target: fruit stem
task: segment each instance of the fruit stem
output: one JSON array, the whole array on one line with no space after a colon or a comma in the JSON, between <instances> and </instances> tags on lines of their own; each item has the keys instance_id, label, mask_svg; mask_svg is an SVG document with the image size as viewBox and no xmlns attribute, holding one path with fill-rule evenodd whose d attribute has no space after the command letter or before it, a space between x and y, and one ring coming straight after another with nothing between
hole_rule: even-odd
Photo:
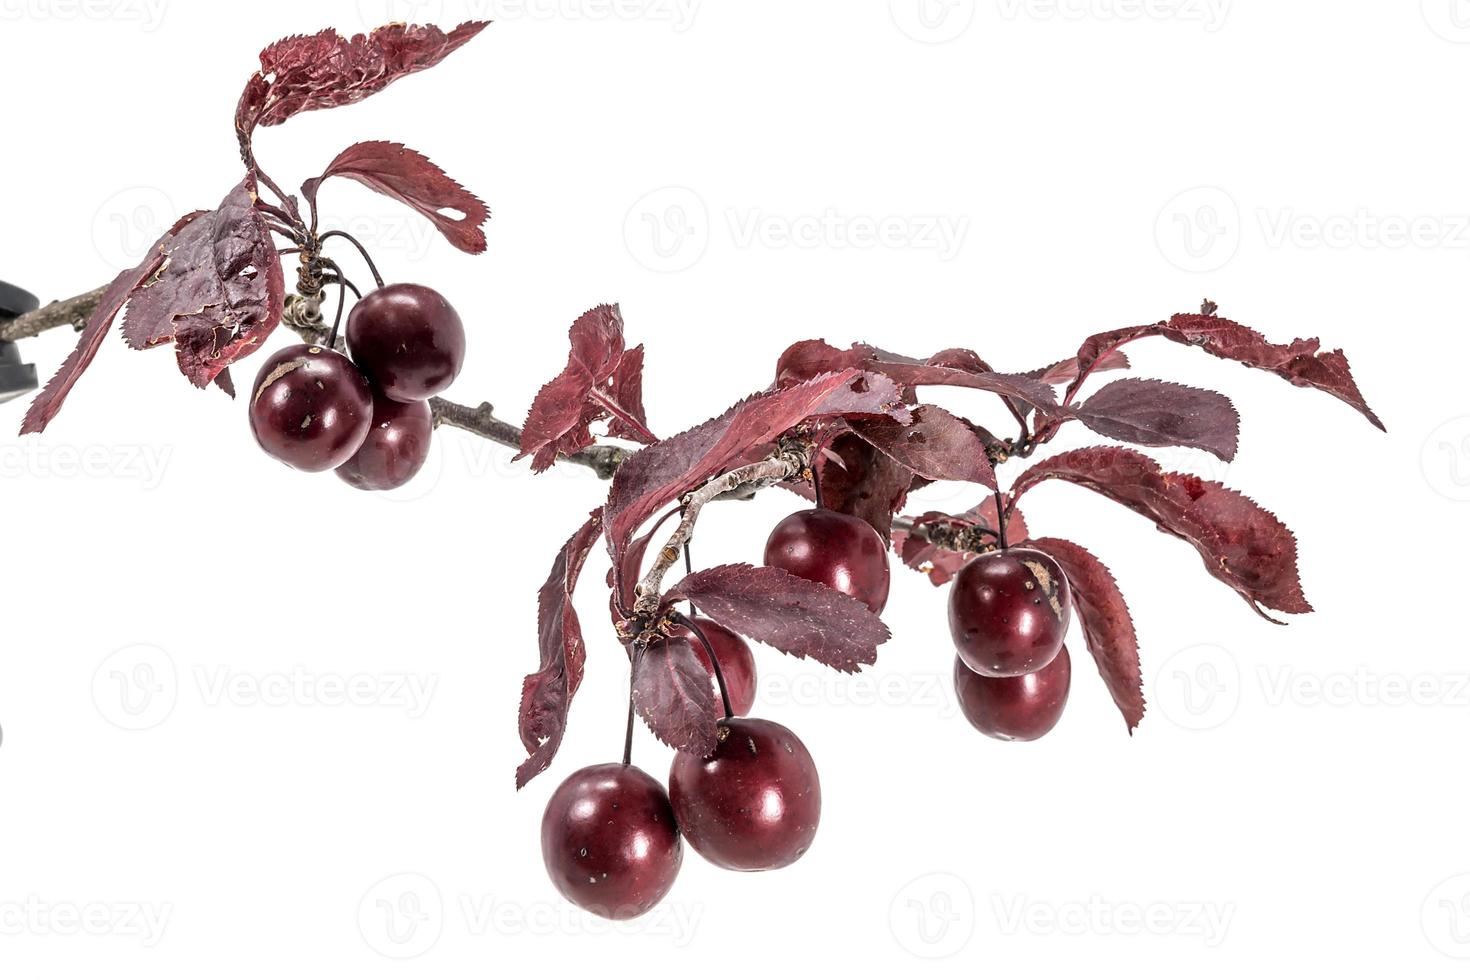
<instances>
[{"instance_id":1,"label":"fruit stem","mask_svg":"<svg viewBox=\"0 0 1470 980\"><path fill-rule=\"evenodd\" d=\"M356 238L344 231L334 229L321 234L317 239L318 244L334 237L342 238L354 246L365 261L373 277L378 288L383 288L385 282L371 256L366 249Z\"/></svg>"},{"instance_id":2,"label":"fruit stem","mask_svg":"<svg viewBox=\"0 0 1470 980\"><path fill-rule=\"evenodd\" d=\"M710 661L723 706L725 720L734 716L726 685L725 679L713 646L702 631L693 620L681 613L675 612L672 617L674 622L690 630L703 646Z\"/></svg>"},{"instance_id":3,"label":"fruit stem","mask_svg":"<svg viewBox=\"0 0 1470 980\"><path fill-rule=\"evenodd\" d=\"M339 280L339 300L331 329L329 335L327 345L330 349L335 349L338 337L339 329L346 302L346 295L347 285L345 280Z\"/></svg>"},{"instance_id":4,"label":"fruit stem","mask_svg":"<svg viewBox=\"0 0 1470 980\"><path fill-rule=\"evenodd\" d=\"M633 681L634 674L633 669L634 659L630 658L630 672L628 704L623 755L623 766L631 765L631 757L635 723L635 711ZM635 656L641 655L641 650Z\"/></svg>"},{"instance_id":5,"label":"fruit stem","mask_svg":"<svg viewBox=\"0 0 1470 980\"><path fill-rule=\"evenodd\" d=\"M999 549L1003 552L1008 549L1007 532L1006 524L1008 523L1004 497L1001 491L997 489L995 495L997 522L996 536Z\"/></svg>"}]
</instances>

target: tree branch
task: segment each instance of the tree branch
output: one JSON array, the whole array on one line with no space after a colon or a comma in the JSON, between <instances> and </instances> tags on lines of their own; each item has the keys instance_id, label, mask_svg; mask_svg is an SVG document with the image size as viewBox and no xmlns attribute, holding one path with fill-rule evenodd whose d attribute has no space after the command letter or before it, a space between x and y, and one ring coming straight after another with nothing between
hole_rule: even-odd
<instances>
[{"instance_id":1,"label":"tree branch","mask_svg":"<svg viewBox=\"0 0 1470 980\"><path fill-rule=\"evenodd\" d=\"M71 298L50 303L34 311L9 320L0 320L0 341L14 341L36 336L47 330L68 325L80 330L101 299L105 290L105 286Z\"/></svg>"},{"instance_id":2,"label":"tree branch","mask_svg":"<svg viewBox=\"0 0 1470 980\"><path fill-rule=\"evenodd\" d=\"M37 310L9 320L0 320L0 341L12 341L34 337L48 330L68 326L81 329L101 299L106 286L71 298L51 303ZM437 397L429 399L435 427L448 425L519 451L522 433L519 427L495 417L491 404L487 402L471 407ZM309 343L325 345L331 330L320 320L319 301L292 296L288 299L287 310L282 323ZM572 454L560 456L558 460L588 467L601 479L610 479L620 464L631 454L632 450L609 444L597 444ZM336 347L345 351L345 344L339 339Z\"/></svg>"},{"instance_id":3,"label":"tree branch","mask_svg":"<svg viewBox=\"0 0 1470 980\"><path fill-rule=\"evenodd\" d=\"M806 451L785 448L767 459L731 470L707 482L684 497L682 518L644 577L635 588L635 613L649 616L657 611L664 576L678 559L685 544L689 542L702 507L713 500L735 493L750 492L782 482L805 473L811 464Z\"/></svg>"}]
</instances>

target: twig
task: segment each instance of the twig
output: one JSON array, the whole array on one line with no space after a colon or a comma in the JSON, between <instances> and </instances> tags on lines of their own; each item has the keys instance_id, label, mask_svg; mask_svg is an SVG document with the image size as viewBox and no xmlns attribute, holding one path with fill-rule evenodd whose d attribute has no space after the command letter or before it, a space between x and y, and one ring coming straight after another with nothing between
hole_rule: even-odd
<instances>
[{"instance_id":1,"label":"twig","mask_svg":"<svg viewBox=\"0 0 1470 980\"><path fill-rule=\"evenodd\" d=\"M102 298L105 286L71 298L51 303L37 310L9 320L0 320L0 341L11 341L34 337L48 330L68 326L81 329ZM521 443L521 428L494 417L492 406L487 402L471 407L437 397L429 400L435 426L444 424L466 431L496 443L519 450ZM632 453L629 449L609 444L598 444L559 459L587 467L602 479L610 479L620 464ZM330 330L311 314L317 309L313 302L298 300L288 304L288 314L281 323L310 343L326 345ZM290 311L300 308L301 316ZM337 348L344 347L339 338Z\"/></svg>"},{"instance_id":2,"label":"twig","mask_svg":"<svg viewBox=\"0 0 1470 980\"><path fill-rule=\"evenodd\" d=\"M766 459L731 470L707 482L684 498L682 518L650 568L635 589L635 613L647 616L657 612L663 577L679 558L683 547L690 539L703 506L713 500L738 491L751 491L782 482L804 473L810 464L807 452L794 449L785 449Z\"/></svg>"},{"instance_id":3,"label":"twig","mask_svg":"<svg viewBox=\"0 0 1470 980\"><path fill-rule=\"evenodd\" d=\"M917 525L909 518L895 517L892 526L893 531L901 531L943 550L964 553L980 554L996 550L1000 547L998 531L981 525L947 523L935 521Z\"/></svg>"},{"instance_id":4,"label":"twig","mask_svg":"<svg viewBox=\"0 0 1470 980\"><path fill-rule=\"evenodd\" d=\"M13 341L33 337L53 328L69 326L81 329L92 312L101 301L107 287L100 287L89 292L67 299L53 302L36 310L10 320L0 321L0 341Z\"/></svg>"}]
</instances>

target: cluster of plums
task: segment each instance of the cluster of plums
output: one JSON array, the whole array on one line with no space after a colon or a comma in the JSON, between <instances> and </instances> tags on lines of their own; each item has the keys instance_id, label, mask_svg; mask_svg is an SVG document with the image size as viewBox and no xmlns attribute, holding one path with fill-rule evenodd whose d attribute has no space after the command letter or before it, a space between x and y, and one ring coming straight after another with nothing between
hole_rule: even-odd
<instances>
[{"instance_id":1,"label":"cluster of plums","mask_svg":"<svg viewBox=\"0 0 1470 980\"><path fill-rule=\"evenodd\" d=\"M956 695L966 719L982 733L1003 740L1033 740L1049 732L1059 720L1070 690L1070 658L1063 644L1070 616L1070 591L1064 573L1052 558L1034 549L1016 548L985 553L970 561L953 580L949 600L949 623L958 652L953 673ZM886 543L871 525L856 517L820 508L796 512L777 524L766 544L765 563L824 584L865 603L874 613L881 613L889 591L889 572Z\"/></svg>"},{"instance_id":2,"label":"cluster of plums","mask_svg":"<svg viewBox=\"0 0 1470 980\"><path fill-rule=\"evenodd\" d=\"M754 701L755 665L745 641L710 621L697 617L694 622L713 650L688 633L676 633L662 643L691 645L715 683L710 654L718 661L734 714L719 723L716 748L707 758L685 751L676 752L666 790L660 782L636 766L616 763L591 766L573 773L551 796L543 817L541 836L543 857L549 874L560 893L578 906L611 919L628 919L642 914L660 901L671 887L682 863L683 840L714 865L740 871L773 870L793 863L808 850L816 833L821 807L820 784L815 764L805 746L789 729L772 721L743 717Z\"/></svg>"},{"instance_id":3,"label":"cluster of plums","mask_svg":"<svg viewBox=\"0 0 1470 980\"><path fill-rule=\"evenodd\" d=\"M820 786L816 766L802 742L784 725L744 716L753 706L756 683L755 661L745 640L708 619L694 617L697 635L681 629L661 643L692 647L714 683L717 662L733 714L719 724L717 747L708 757L677 751L667 787L638 767L615 763L591 766L573 773L553 794L544 813L541 836L543 858L554 884L567 899L596 914L621 920L641 915L666 896L682 863L682 840L718 867L748 871L782 868L804 855L814 839L820 813ZM1033 549L1015 548L979 555L957 575L950 594L949 617L957 652L955 689L966 718L979 730L996 738L1029 741L1053 728L1067 699L1071 665L1063 643L1070 615L1070 591L1063 572L1051 558ZM870 524L856 517L817 507L790 515L775 527L765 547L765 564L829 586L881 613L890 590L886 542Z\"/></svg>"},{"instance_id":4,"label":"cluster of plums","mask_svg":"<svg viewBox=\"0 0 1470 980\"><path fill-rule=\"evenodd\" d=\"M466 339L460 317L439 292L416 284L395 284L376 289L358 301L347 318L346 337L351 358L325 346L295 345L277 352L263 364L253 386L249 407L250 426L258 443L268 454L295 468L311 473L332 469L348 484L364 490L391 490L411 480L423 466L431 447L432 415L427 399L448 387L463 366Z\"/></svg>"}]
</instances>

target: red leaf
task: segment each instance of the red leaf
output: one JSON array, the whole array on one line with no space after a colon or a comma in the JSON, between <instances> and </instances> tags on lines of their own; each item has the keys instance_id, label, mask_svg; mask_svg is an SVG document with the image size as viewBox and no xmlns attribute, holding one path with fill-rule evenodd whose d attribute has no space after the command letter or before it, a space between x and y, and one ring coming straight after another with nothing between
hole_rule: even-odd
<instances>
[{"instance_id":1,"label":"red leaf","mask_svg":"<svg viewBox=\"0 0 1470 980\"><path fill-rule=\"evenodd\" d=\"M159 242L166 261L158 273L133 293L124 321L123 335L133 349L143 349L174 341L180 369L196 386L205 387L231 362L254 351L278 325L284 306L284 279L279 259L264 217L255 209L256 191L254 178L247 176L224 200L217 210L202 214Z\"/></svg>"},{"instance_id":2,"label":"red leaf","mask_svg":"<svg viewBox=\"0 0 1470 980\"><path fill-rule=\"evenodd\" d=\"M905 425L891 418L857 419L849 423L857 435L912 471L931 480L948 480L979 483L992 489L996 487L995 476L984 445L969 425L937 406L922 405L914 408L912 423Z\"/></svg>"},{"instance_id":3,"label":"red leaf","mask_svg":"<svg viewBox=\"0 0 1470 980\"><path fill-rule=\"evenodd\" d=\"M539 634L540 668L524 678L519 717L520 737L530 756L517 769L516 782L518 789L548 767L560 746L565 730L570 704L582 680L586 655L580 623L572 602L572 596L586 558L600 533L602 513L599 508L559 551L549 576L539 593Z\"/></svg>"},{"instance_id":4,"label":"red leaf","mask_svg":"<svg viewBox=\"0 0 1470 980\"><path fill-rule=\"evenodd\" d=\"M1091 430L1101 435L1144 446L1184 446L1207 450L1226 462L1234 458L1238 443L1239 416L1229 399L1218 393L1157 380L1123 379L1106 385L1084 403L1073 407L1072 413Z\"/></svg>"},{"instance_id":5,"label":"red leaf","mask_svg":"<svg viewBox=\"0 0 1470 980\"><path fill-rule=\"evenodd\" d=\"M633 427L616 415L609 418L608 431L611 436L647 443L647 420L642 398L642 377L644 361L644 347L640 344L624 353L607 384L607 396L637 422L641 429Z\"/></svg>"},{"instance_id":6,"label":"red leaf","mask_svg":"<svg viewBox=\"0 0 1470 980\"><path fill-rule=\"evenodd\" d=\"M59 411L72 388L94 359L111 324L132 295L163 268L167 261L166 247L179 231L206 212L198 211L184 216L149 250L143 262L133 269L120 273L107 288L97 306L90 315L74 349L44 388L33 401L22 423L21 434L42 432Z\"/></svg>"},{"instance_id":7,"label":"red leaf","mask_svg":"<svg viewBox=\"0 0 1470 980\"><path fill-rule=\"evenodd\" d=\"M893 515L901 509L916 480L915 472L845 427L826 444L824 454L816 461L823 507L863 519L886 538L891 528ZM807 484L788 484L787 486L808 497Z\"/></svg>"},{"instance_id":8,"label":"red leaf","mask_svg":"<svg viewBox=\"0 0 1470 980\"><path fill-rule=\"evenodd\" d=\"M974 553L954 551L937 547L921 537L906 531L896 531L891 534L894 548L908 567L926 573L935 586L945 585L974 557ZM995 500L992 496L975 508L960 515L951 515L938 512L929 512L911 520L916 529L929 525L939 525L959 529L978 526L994 530L997 525ZM1029 532L1020 509L1012 506L1007 523L1007 542L1023 541Z\"/></svg>"},{"instance_id":9,"label":"red leaf","mask_svg":"<svg viewBox=\"0 0 1470 980\"><path fill-rule=\"evenodd\" d=\"M237 107L236 126L242 142L248 145L254 127L279 125L298 113L355 103L379 91L397 79L434 66L481 31L487 22L465 22L446 34L435 26L392 24L347 39L330 29L311 36L291 36L269 46L260 53L261 70L249 80Z\"/></svg>"},{"instance_id":10,"label":"red leaf","mask_svg":"<svg viewBox=\"0 0 1470 980\"><path fill-rule=\"evenodd\" d=\"M899 393L893 384L880 376L845 371L750 397L720 416L675 436L664 439L634 454L619 467L612 482L605 517L606 533L615 568L621 568L624 551L636 530L656 512L728 468L769 452L780 435L808 418L845 413L881 414L897 403Z\"/></svg>"},{"instance_id":11,"label":"red leaf","mask_svg":"<svg viewBox=\"0 0 1470 980\"><path fill-rule=\"evenodd\" d=\"M876 661L876 647L891 638L888 628L863 603L827 587L773 567L732 564L703 569L683 579L664 596L665 605L691 600L703 615L726 628L801 658L810 658L842 672L853 672Z\"/></svg>"},{"instance_id":12,"label":"red leaf","mask_svg":"<svg viewBox=\"0 0 1470 980\"><path fill-rule=\"evenodd\" d=\"M1311 612L1298 578L1295 537L1276 517L1246 497L1215 482L1187 474L1165 472L1151 459L1131 449L1109 447L1073 450L1042 461L1020 475L1013 487L1014 498L1047 479L1061 479L1089 488L1154 521L1159 529L1191 543L1200 553L1210 574L1231 586L1265 617L1262 606L1290 613Z\"/></svg>"},{"instance_id":13,"label":"red leaf","mask_svg":"<svg viewBox=\"0 0 1470 980\"><path fill-rule=\"evenodd\" d=\"M1066 385L1075 380L1079 373L1079 361L1075 356L1058 362L1047 367L1025 373L1025 377L1032 377L1052 385ZM1092 372L1127 369L1130 365L1128 358L1122 351L1111 351L1091 367Z\"/></svg>"},{"instance_id":14,"label":"red leaf","mask_svg":"<svg viewBox=\"0 0 1470 980\"><path fill-rule=\"evenodd\" d=\"M341 176L355 180L380 193L407 205L431 221L456 248L471 254L484 252L488 244L481 227L490 216L484 203L422 154L398 143L374 141L354 144L339 154L319 177L306 181L301 189L314 208L319 185L328 177Z\"/></svg>"},{"instance_id":15,"label":"red leaf","mask_svg":"<svg viewBox=\"0 0 1470 980\"><path fill-rule=\"evenodd\" d=\"M784 386L826 372L855 368L883 374L902 386L911 387L934 385L962 387L986 391L1017 399L1044 412L1054 411L1056 407L1055 393L1050 386L1034 378L990 371L972 352L955 350L941 352L926 362L888 353L867 345L857 344L846 350L837 349L820 340L808 340L791 345L778 360L777 385Z\"/></svg>"},{"instance_id":16,"label":"red leaf","mask_svg":"<svg viewBox=\"0 0 1470 980\"><path fill-rule=\"evenodd\" d=\"M656 643L635 655L632 669L634 706L659 740L676 749L703 757L712 753L716 747L718 724L721 715L708 673L691 643L683 638Z\"/></svg>"},{"instance_id":17,"label":"red leaf","mask_svg":"<svg viewBox=\"0 0 1470 980\"><path fill-rule=\"evenodd\" d=\"M1058 561L1072 590L1073 601L1089 648L1112 698L1120 710L1131 733L1142 719L1145 709L1137 639L1130 612L1111 572L1087 550L1069 541L1052 538L1040 538L1027 543Z\"/></svg>"},{"instance_id":18,"label":"red leaf","mask_svg":"<svg viewBox=\"0 0 1470 980\"><path fill-rule=\"evenodd\" d=\"M1252 329L1223 318L1201 314L1177 314L1166 322L1120 329L1088 338L1079 351L1080 373L1068 391L1073 394L1100 359L1124 344L1143 337L1160 336L1175 342L1199 347L1213 355L1272 372L1298 386L1317 388L1330 394L1355 408L1381 430L1385 427L1367 405L1354 380L1346 357L1340 350L1320 353L1320 341L1313 339L1297 339L1288 344L1274 344Z\"/></svg>"},{"instance_id":19,"label":"red leaf","mask_svg":"<svg viewBox=\"0 0 1470 980\"><path fill-rule=\"evenodd\" d=\"M580 316L570 328L570 351L565 369L539 391L524 425L520 452L515 459L533 455L533 471L542 472L554 463L558 454L571 454L593 443L590 424L606 417L621 420L625 428L619 431L635 431L642 424L641 387L641 346L626 369L622 317L616 304L598 306ZM624 394L635 394L640 400L632 409L621 405L616 397L620 386ZM646 442L646 428L636 437Z\"/></svg>"}]
</instances>

